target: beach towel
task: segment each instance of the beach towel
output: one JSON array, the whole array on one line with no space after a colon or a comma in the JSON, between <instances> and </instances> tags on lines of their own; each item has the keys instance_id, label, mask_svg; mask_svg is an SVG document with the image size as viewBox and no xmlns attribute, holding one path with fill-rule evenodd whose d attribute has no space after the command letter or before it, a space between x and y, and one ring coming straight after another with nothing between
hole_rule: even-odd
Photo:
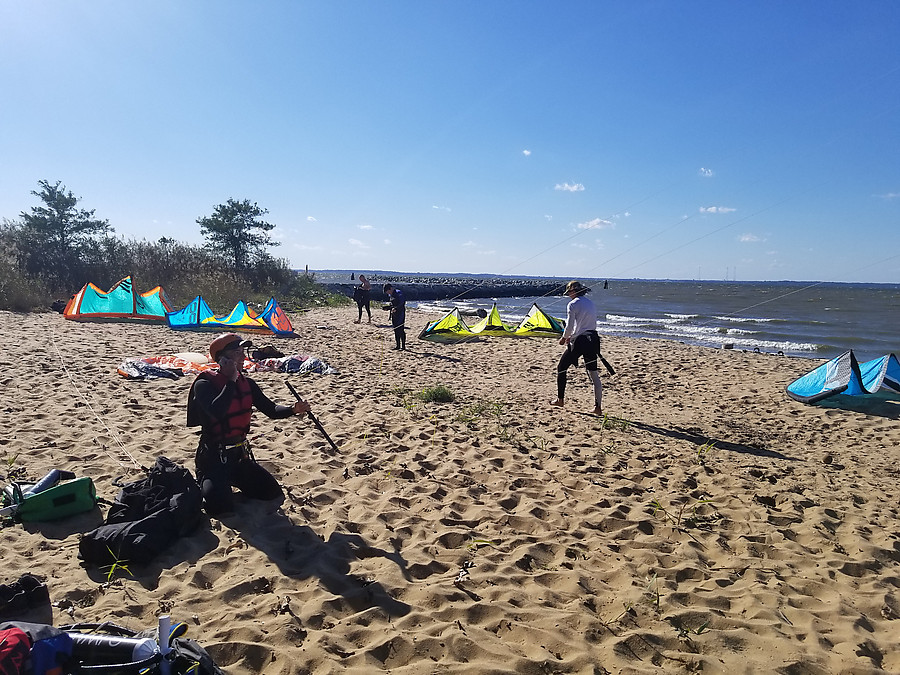
<instances>
[{"instance_id":1,"label":"beach towel","mask_svg":"<svg viewBox=\"0 0 900 675\"><path fill-rule=\"evenodd\" d=\"M163 378L176 379L183 375L196 374L206 371L218 371L218 364L214 362L190 360L177 355L159 356L133 357L125 359L117 368L118 374L127 379L146 380ZM318 357L298 354L291 354L278 357L253 359L245 358L243 368L244 372L273 372L296 373L337 374L339 371ZM272 352L259 351L260 357Z\"/></svg>"}]
</instances>

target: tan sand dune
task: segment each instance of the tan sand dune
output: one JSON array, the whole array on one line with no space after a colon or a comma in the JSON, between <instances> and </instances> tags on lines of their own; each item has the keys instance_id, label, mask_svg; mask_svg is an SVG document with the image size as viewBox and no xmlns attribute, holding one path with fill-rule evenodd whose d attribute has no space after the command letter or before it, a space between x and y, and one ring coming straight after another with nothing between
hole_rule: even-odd
<instances>
[{"instance_id":1,"label":"tan sand dune","mask_svg":"<svg viewBox=\"0 0 900 675\"><path fill-rule=\"evenodd\" d=\"M896 406L884 404L875 415L805 406L787 399L783 386L815 365L811 361L645 340L604 339L604 351L618 375L604 376L606 420L578 412L592 406L590 383L581 371L572 371L566 410L549 408L559 347L553 339L488 339L461 345L437 345L410 339L407 353L394 352L388 323L354 325L356 308L315 311L292 317L298 339L253 339L285 351L317 355L341 371L338 375L253 375L270 397L289 403L288 376L341 449L337 455L306 418L274 421L255 415L255 456L275 473L289 493L284 506L238 499L237 514L209 522L148 564L128 560L132 576L84 567L77 558L79 534L100 524L104 509L49 524L12 525L1 530L4 582L27 570L45 579L55 607L37 619L61 624L110 620L137 630L152 625L160 612L188 622L192 636L231 674L358 673L859 673L900 672L900 488L900 427ZM206 351L210 336L145 325L72 323L55 314L0 314L5 347L0 353L3 471L23 466L32 480L54 467L90 476L107 500L118 492L112 481L163 454L192 469L196 433L183 425L190 379L135 382L117 376L115 367L127 357ZM457 396L455 403L422 403L413 394L432 385L447 385ZM430 317L409 313L413 337Z\"/></svg>"}]
</instances>

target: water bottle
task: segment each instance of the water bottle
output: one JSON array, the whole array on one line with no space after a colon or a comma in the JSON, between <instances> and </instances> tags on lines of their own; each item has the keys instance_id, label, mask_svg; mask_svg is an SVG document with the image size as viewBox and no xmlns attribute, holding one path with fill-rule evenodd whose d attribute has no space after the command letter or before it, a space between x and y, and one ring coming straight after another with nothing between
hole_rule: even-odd
<instances>
[{"instance_id":1,"label":"water bottle","mask_svg":"<svg viewBox=\"0 0 900 675\"><path fill-rule=\"evenodd\" d=\"M135 638L114 636L110 635L86 634L72 631L68 633L73 641L72 656L83 665L130 663L145 660L160 652L155 640L151 638Z\"/></svg>"},{"instance_id":2,"label":"water bottle","mask_svg":"<svg viewBox=\"0 0 900 675\"><path fill-rule=\"evenodd\" d=\"M74 473L68 471L64 471L56 469L53 469L49 472L35 484L22 492L24 497L44 491L56 485L61 479L71 479L75 477Z\"/></svg>"},{"instance_id":3,"label":"water bottle","mask_svg":"<svg viewBox=\"0 0 900 675\"><path fill-rule=\"evenodd\" d=\"M162 659L159 664L160 675L171 675L171 664L168 659L168 655L171 651L170 642L171 620L170 615L165 614L158 617L158 621L159 651L162 655Z\"/></svg>"}]
</instances>

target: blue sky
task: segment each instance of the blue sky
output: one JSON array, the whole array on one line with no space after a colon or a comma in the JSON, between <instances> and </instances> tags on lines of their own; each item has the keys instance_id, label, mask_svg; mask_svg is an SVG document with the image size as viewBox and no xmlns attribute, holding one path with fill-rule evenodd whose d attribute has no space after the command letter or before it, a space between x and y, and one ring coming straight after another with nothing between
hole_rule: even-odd
<instances>
[{"instance_id":1,"label":"blue sky","mask_svg":"<svg viewBox=\"0 0 900 675\"><path fill-rule=\"evenodd\" d=\"M40 180L60 181L124 237L203 242L196 221L230 198L251 200L266 208L280 246L271 251L299 268L522 274L577 277L900 282L900 3L891 0L766 2L300 1L283 2L0 0L0 217L12 220L39 203L31 194Z\"/></svg>"}]
</instances>

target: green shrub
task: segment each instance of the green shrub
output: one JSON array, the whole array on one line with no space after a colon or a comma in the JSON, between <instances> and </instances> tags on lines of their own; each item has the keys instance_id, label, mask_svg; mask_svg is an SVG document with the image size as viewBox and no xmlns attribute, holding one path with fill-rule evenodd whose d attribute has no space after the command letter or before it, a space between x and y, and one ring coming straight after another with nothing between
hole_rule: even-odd
<instances>
[{"instance_id":1,"label":"green shrub","mask_svg":"<svg viewBox=\"0 0 900 675\"><path fill-rule=\"evenodd\" d=\"M425 402L451 402L455 401L455 395L449 388L443 385L435 385L437 386L426 387L416 395L419 399Z\"/></svg>"},{"instance_id":2,"label":"green shrub","mask_svg":"<svg viewBox=\"0 0 900 675\"><path fill-rule=\"evenodd\" d=\"M162 285L174 307L181 308L200 294L218 314L230 311L239 299L261 307L274 295L286 311L293 312L308 308L349 304L351 300L342 295L332 294L315 282L314 275L298 274L289 268L286 260L271 258L258 260L256 265L240 272L230 268L227 263L204 248L185 244L166 238L153 242L104 237L65 266L65 275L53 275L47 271L42 277L27 273L18 254L25 243L17 224L4 221L0 227L0 309L23 311L48 307L55 299L67 299L86 283L91 282L105 290L125 276L132 275L136 289L142 292Z\"/></svg>"}]
</instances>

